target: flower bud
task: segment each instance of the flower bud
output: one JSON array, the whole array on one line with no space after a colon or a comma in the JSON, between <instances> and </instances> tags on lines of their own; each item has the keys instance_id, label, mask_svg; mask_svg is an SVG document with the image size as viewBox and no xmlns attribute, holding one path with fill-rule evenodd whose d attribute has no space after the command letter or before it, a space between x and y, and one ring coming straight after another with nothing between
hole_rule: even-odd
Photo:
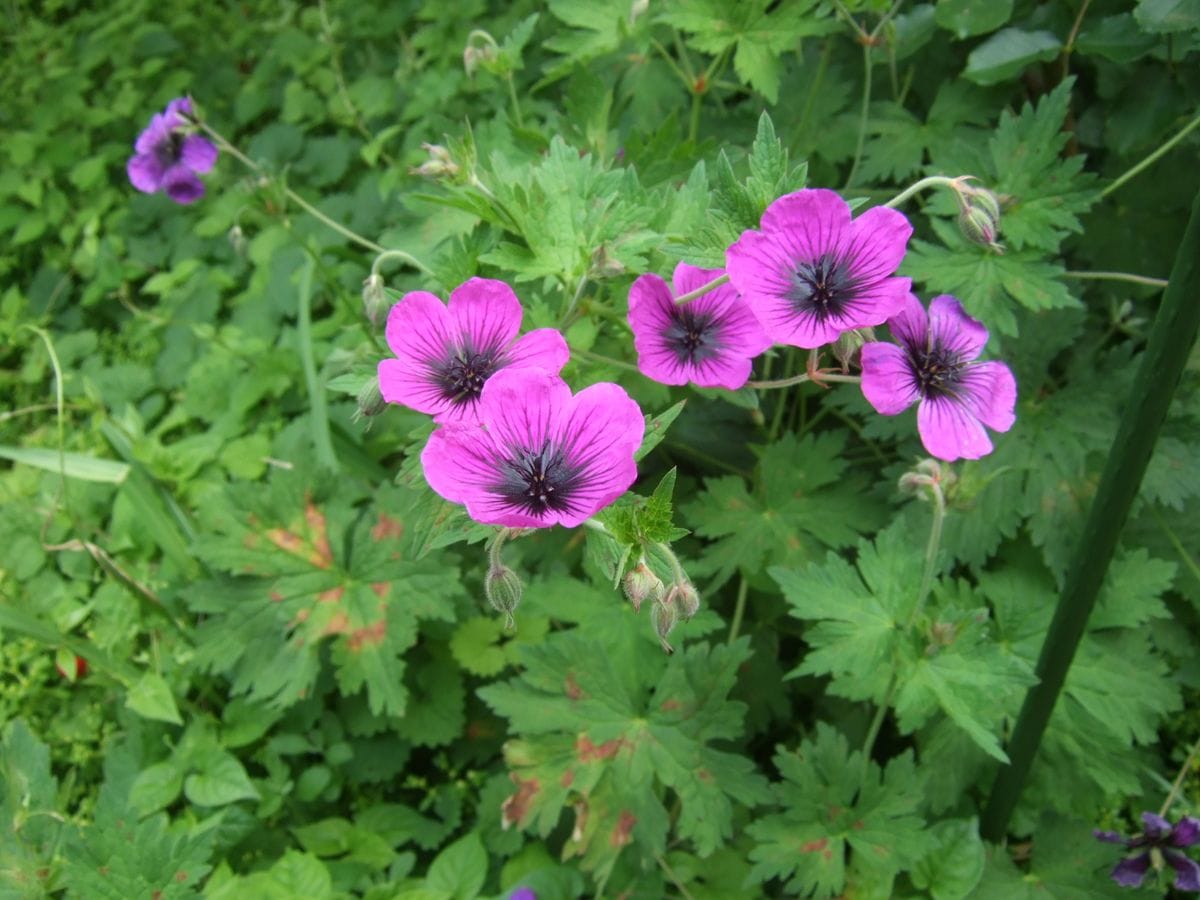
<instances>
[{"instance_id":1,"label":"flower bud","mask_svg":"<svg viewBox=\"0 0 1200 900\"><path fill-rule=\"evenodd\" d=\"M497 57L497 52L492 43L486 43L479 45L468 43L464 50L463 57L463 64L466 75L471 78L480 67L490 71L490 67Z\"/></svg>"},{"instance_id":2,"label":"flower bud","mask_svg":"<svg viewBox=\"0 0 1200 900\"><path fill-rule=\"evenodd\" d=\"M382 395L377 377L371 377L367 383L363 385L356 397L357 408L353 418L356 422L364 418L369 418L379 414L386 408L387 404Z\"/></svg>"},{"instance_id":3,"label":"flower bud","mask_svg":"<svg viewBox=\"0 0 1200 900\"><path fill-rule=\"evenodd\" d=\"M973 186L968 186L965 191L969 204L979 209L988 215L992 221L998 225L1001 219L1001 209L999 200L991 191L985 188Z\"/></svg>"},{"instance_id":4,"label":"flower bud","mask_svg":"<svg viewBox=\"0 0 1200 900\"><path fill-rule=\"evenodd\" d=\"M492 607L506 616L505 628L510 630L515 626L514 613L519 604L523 594L523 587L519 577L510 567L502 566L490 568L485 579L485 594Z\"/></svg>"},{"instance_id":5,"label":"flower bud","mask_svg":"<svg viewBox=\"0 0 1200 900\"><path fill-rule=\"evenodd\" d=\"M673 601L669 592L667 597L655 603L652 615L652 619L656 633L665 652L673 654L673 648L666 639L678 620L679 612L677 606Z\"/></svg>"},{"instance_id":6,"label":"flower bud","mask_svg":"<svg viewBox=\"0 0 1200 900\"><path fill-rule=\"evenodd\" d=\"M667 593L665 602L676 606L680 615L686 620L690 620L698 611L700 604L700 598L693 584L688 579L673 583Z\"/></svg>"},{"instance_id":7,"label":"flower bud","mask_svg":"<svg viewBox=\"0 0 1200 900\"><path fill-rule=\"evenodd\" d=\"M623 588L627 597L634 606L635 612L640 611L640 606L645 600L649 599L656 603L661 600L664 594L664 585L662 581L649 567L643 559L623 578Z\"/></svg>"},{"instance_id":8,"label":"flower bud","mask_svg":"<svg viewBox=\"0 0 1200 900\"><path fill-rule=\"evenodd\" d=\"M447 179L452 178L458 174L459 168L446 148L440 145L423 143L422 147L429 155L429 159L419 166L410 167L409 173L434 179Z\"/></svg>"},{"instance_id":9,"label":"flower bud","mask_svg":"<svg viewBox=\"0 0 1200 900\"><path fill-rule=\"evenodd\" d=\"M362 300L365 313L372 325L376 325L387 310L389 306L383 279L377 272L373 272L363 281Z\"/></svg>"},{"instance_id":10,"label":"flower bud","mask_svg":"<svg viewBox=\"0 0 1200 900\"><path fill-rule=\"evenodd\" d=\"M243 256L246 254L248 243L242 228L238 224L234 224L229 230L227 234L227 238L234 252L237 256Z\"/></svg>"},{"instance_id":11,"label":"flower bud","mask_svg":"<svg viewBox=\"0 0 1200 900\"><path fill-rule=\"evenodd\" d=\"M843 374L849 371L849 367L853 364L857 365L860 349L864 344L875 340L874 328L869 327L853 329L841 333L832 348L833 354L840 362Z\"/></svg>"},{"instance_id":12,"label":"flower bud","mask_svg":"<svg viewBox=\"0 0 1200 900\"><path fill-rule=\"evenodd\" d=\"M999 250L1001 246L996 243L998 231L997 221L981 208L974 206L968 206L961 211L958 219L958 223L961 233L971 242L990 247L994 250Z\"/></svg>"}]
</instances>

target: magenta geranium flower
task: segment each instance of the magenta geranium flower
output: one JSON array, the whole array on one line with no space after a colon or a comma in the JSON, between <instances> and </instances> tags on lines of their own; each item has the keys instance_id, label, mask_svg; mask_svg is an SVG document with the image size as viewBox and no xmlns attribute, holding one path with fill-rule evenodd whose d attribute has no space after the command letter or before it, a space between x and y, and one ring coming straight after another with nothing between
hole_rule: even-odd
<instances>
[{"instance_id":1,"label":"magenta geranium flower","mask_svg":"<svg viewBox=\"0 0 1200 900\"><path fill-rule=\"evenodd\" d=\"M745 385L751 371L751 359L767 350L772 343L751 311L731 286L724 285L680 306L673 298L691 291L723 274L721 270L700 269L681 262L676 267L673 277L674 295L662 278L653 274L642 275L632 285L629 297L629 320L633 330L639 370L648 377L664 384L681 385L690 381L702 387L719 387L734 390Z\"/></svg>"},{"instance_id":2,"label":"magenta geranium flower","mask_svg":"<svg viewBox=\"0 0 1200 900\"><path fill-rule=\"evenodd\" d=\"M147 128L140 134L135 143L135 155L128 160L127 171L131 183L137 190L148 193L165 192L170 199L181 204L192 203L204 194L204 185L197 175L210 171L215 164L218 154L217 147L204 136L190 132L192 112L191 98L183 97L170 101L163 113L155 114Z\"/></svg>"},{"instance_id":3,"label":"magenta geranium flower","mask_svg":"<svg viewBox=\"0 0 1200 900\"><path fill-rule=\"evenodd\" d=\"M1112 880L1124 887L1140 887L1154 860L1154 854L1159 854L1175 871L1174 887L1179 891L1200 892L1200 864L1185 855L1181 849L1200 844L1200 820L1185 815L1174 826L1166 819L1152 812L1142 812L1144 831L1130 839L1112 831L1094 830L1095 838L1105 842L1122 844L1136 853L1119 861L1110 873Z\"/></svg>"},{"instance_id":4,"label":"magenta geranium flower","mask_svg":"<svg viewBox=\"0 0 1200 900\"><path fill-rule=\"evenodd\" d=\"M555 374L535 369L509 367L492 376L483 388L478 409L481 424L450 423L433 432L420 458L431 488L449 501L465 504L469 515L479 523L512 527L576 526L624 493L637 477L634 455L643 438L644 420L638 405L619 386L609 383L594 384L573 396L568 386Z\"/></svg>"},{"instance_id":5,"label":"magenta geranium flower","mask_svg":"<svg viewBox=\"0 0 1200 900\"><path fill-rule=\"evenodd\" d=\"M732 284L743 297L773 342L812 349L833 342L843 331L881 324L897 312L911 288L911 279L892 277L903 257L913 229L904 215L890 208L874 207L852 220L850 207L836 192L823 189L806 189L778 198L763 213L760 230L748 230L726 251L727 268Z\"/></svg>"},{"instance_id":6,"label":"magenta geranium flower","mask_svg":"<svg viewBox=\"0 0 1200 900\"><path fill-rule=\"evenodd\" d=\"M448 306L434 295L421 291L408 293L390 310L386 327L387 342L397 358L380 361L378 368L379 386L384 399L432 415L437 422L475 421L481 391L488 378L505 367L535 367L557 374L569 359L569 349L561 333L554 329L537 329L517 338L523 315L519 300L507 283L493 279L472 278L452 291Z\"/></svg>"},{"instance_id":7,"label":"magenta geranium flower","mask_svg":"<svg viewBox=\"0 0 1200 900\"><path fill-rule=\"evenodd\" d=\"M928 316L916 296L908 295L900 312L887 323L900 345L879 342L867 343L861 348L862 388L867 399L880 414L895 415L918 401L918 430L927 452L943 460L977 459L991 452L993 446L984 428L1006 432L1015 421L1016 384L1010 368L1000 362L975 362L989 338L987 328L964 312L958 300L948 295L937 296L930 305Z\"/></svg>"}]
</instances>

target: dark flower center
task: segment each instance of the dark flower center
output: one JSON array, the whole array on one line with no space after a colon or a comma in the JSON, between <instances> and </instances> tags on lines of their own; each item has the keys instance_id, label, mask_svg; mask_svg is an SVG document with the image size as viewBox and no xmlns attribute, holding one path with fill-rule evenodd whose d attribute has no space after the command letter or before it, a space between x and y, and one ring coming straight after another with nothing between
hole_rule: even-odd
<instances>
[{"instance_id":1,"label":"dark flower center","mask_svg":"<svg viewBox=\"0 0 1200 900\"><path fill-rule=\"evenodd\" d=\"M160 143L154 150L159 162L164 168L172 166L179 162L182 155L182 149L185 138L184 133L177 131L172 131L168 139Z\"/></svg>"},{"instance_id":2,"label":"dark flower center","mask_svg":"<svg viewBox=\"0 0 1200 900\"><path fill-rule=\"evenodd\" d=\"M858 287L858 280L851 275L848 264L831 253L825 253L815 262L800 262L795 265L795 270L792 274L792 284L786 296L794 305L797 312L810 313L820 320L839 315L854 301L854 294Z\"/></svg>"},{"instance_id":3,"label":"dark flower center","mask_svg":"<svg viewBox=\"0 0 1200 900\"><path fill-rule=\"evenodd\" d=\"M959 354L938 344L925 348L909 348L908 354L917 387L922 396L932 398L956 395L961 380L960 376L965 366Z\"/></svg>"},{"instance_id":4,"label":"dark flower center","mask_svg":"<svg viewBox=\"0 0 1200 900\"><path fill-rule=\"evenodd\" d=\"M669 348L674 351L680 362L696 364L716 356L720 348L718 339L720 330L712 313L697 313L685 306L677 307L672 310L670 324L665 331L664 338Z\"/></svg>"},{"instance_id":5,"label":"dark flower center","mask_svg":"<svg viewBox=\"0 0 1200 900\"><path fill-rule=\"evenodd\" d=\"M580 470L567 461L562 451L547 444L537 451L517 451L516 455L503 463L502 480L496 487L497 492L519 511L538 517L548 511L561 512L569 511L573 504L572 495L580 483Z\"/></svg>"},{"instance_id":6,"label":"dark flower center","mask_svg":"<svg viewBox=\"0 0 1200 900\"><path fill-rule=\"evenodd\" d=\"M444 397L457 405L475 402L479 397L485 382L500 367L496 352L480 353L470 351L461 351L435 369L435 380L443 392Z\"/></svg>"}]
</instances>

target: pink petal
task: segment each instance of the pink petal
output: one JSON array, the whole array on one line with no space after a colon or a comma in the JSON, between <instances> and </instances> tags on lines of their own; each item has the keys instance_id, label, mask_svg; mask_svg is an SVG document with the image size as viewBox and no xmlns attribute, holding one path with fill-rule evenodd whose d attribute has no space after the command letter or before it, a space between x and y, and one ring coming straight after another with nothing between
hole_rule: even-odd
<instances>
[{"instance_id":1,"label":"pink petal","mask_svg":"<svg viewBox=\"0 0 1200 900\"><path fill-rule=\"evenodd\" d=\"M904 214L886 207L872 207L853 220L848 238L840 247L840 257L853 260L852 271L858 277L870 280L875 280L892 275L899 266L907 250L907 244L913 230L912 225Z\"/></svg>"},{"instance_id":2,"label":"pink petal","mask_svg":"<svg viewBox=\"0 0 1200 900\"><path fill-rule=\"evenodd\" d=\"M572 494L573 506L572 511L559 513L559 521L566 526L577 525L624 493L636 480L637 472L634 454L641 444L644 433L644 419L639 407L621 387L611 383L599 383L584 389L572 399L555 432L555 443L564 448L568 460L582 472L579 482Z\"/></svg>"},{"instance_id":3,"label":"pink petal","mask_svg":"<svg viewBox=\"0 0 1200 900\"><path fill-rule=\"evenodd\" d=\"M630 288L628 317L634 336L634 346L638 356L638 368L647 377L664 384L681 385L687 383L687 376L676 352L665 343L665 332L671 326L674 303L671 292L663 279L653 273L639 276Z\"/></svg>"},{"instance_id":4,"label":"pink petal","mask_svg":"<svg viewBox=\"0 0 1200 900\"><path fill-rule=\"evenodd\" d=\"M825 189L805 189L779 198L769 205L761 218L761 230L765 233L777 233L785 243L793 260L816 261L822 254L836 249L842 244L844 232L850 230L851 214L849 206L836 192Z\"/></svg>"},{"instance_id":5,"label":"pink petal","mask_svg":"<svg viewBox=\"0 0 1200 900\"><path fill-rule=\"evenodd\" d=\"M441 426L430 437L420 457L426 480L434 491L449 501L465 504L471 519L484 524L512 527L537 527L555 524L547 517L537 517L513 509L510 502L496 492L496 486L503 481L503 456L490 434L479 425L454 424Z\"/></svg>"},{"instance_id":6,"label":"pink petal","mask_svg":"<svg viewBox=\"0 0 1200 900\"><path fill-rule=\"evenodd\" d=\"M479 415L497 447L530 450L540 450L556 432L559 417L571 398L570 388L556 375L538 369L506 367L493 375L485 384L480 398Z\"/></svg>"},{"instance_id":7,"label":"pink petal","mask_svg":"<svg viewBox=\"0 0 1200 900\"><path fill-rule=\"evenodd\" d=\"M972 396L974 412L987 427L999 432L1007 432L1015 422L1015 407L1017 392L1014 376L1008 366L1001 362L993 361L972 365L966 372L965 383Z\"/></svg>"},{"instance_id":8,"label":"pink petal","mask_svg":"<svg viewBox=\"0 0 1200 900\"><path fill-rule=\"evenodd\" d=\"M783 235L747 231L726 251L727 270L733 285L775 343L794 343L786 338L794 328L795 306L787 297L793 286L796 261L800 259Z\"/></svg>"},{"instance_id":9,"label":"pink petal","mask_svg":"<svg viewBox=\"0 0 1200 900\"><path fill-rule=\"evenodd\" d=\"M194 202L202 197L205 191L203 182L184 165L177 164L167 169L162 178L162 188L171 200L184 205Z\"/></svg>"},{"instance_id":10,"label":"pink petal","mask_svg":"<svg viewBox=\"0 0 1200 900\"><path fill-rule=\"evenodd\" d=\"M193 107L191 98L187 96L171 100L165 109L163 116L168 125L172 128L187 124L193 113Z\"/></svg>"},{"instance_id":11,"label":"pink petal","mask_svg":"<svg viewBox=\"0 0 1200 900\"><path fill-rule=\"evenodd\" d=\"M932 300L929 309L929 327L934 343L952 349L960 355L963 362L976 359L988 341L988 331L982 323L966 314L958 300L950 295L939 295Z\"/></svg>"},{"instance_id":12,"label":"pink petal","mask_svg":"<svg viewBox=\"0 0 1200 900\"><path fill-rule=\"evenodd\" d=\"M455 344L450 317L443 302L429 292L418 291L406 294L389 312L385 333L390 348L397 356L427 365L449 359Z\"/></svg>"},{"instance_id":13,"label":"pink petal","mask_svg":"<svg viewBox=\"0 0 1200 900\"><path fill-rule=\"evenodd\" d=\"M139 154L128 159L127 166L127 173L131 183L137 190L147 193L153 193L159 190L162 182L163 170L156 157L152 154Z\"/></svg>"},{"instance_id":14,"label":"pink petal","mask_svg":"<svg viewBox=\"0 0 1200 900\"><path fill-rule=\"evenodd\" d=\"M908 347L916 349L929 349L929 326L928 317L924 308L916 296L908 293L902 301L897 312L886 321L893 336Z\"/></svg>"},{"instance_id":15,"label":"pink petal","mask_svg":"<svg viewBox=\"0 0 1200 900\"><path fill-rule=\"evenodd\" d=\"M444 390L434 379L434 375L429 368L414 360L406 359L384 359L379 362L377 370L381 394L386 402L403 405L420 412L433 415L437 421L477 420L476 404L454 404L447 398Z\"/></svg>"},{"instance_id":16,"label":"pink petal","mask_svg":"<svg viewBox=\"0 0 1200 900\"><path fill-rule=\"evenodd\" d=\"M827 326L841 332L857 328L872 327L884 324L904 308L907 298L911 296L911 279L895 277L883 279L856 291L853 301L845 306L841 313L825 319Z\"/></svg>"},{"instance_id":17,"label":"pink petal","mask_svg":"<svg viewBox=\"0 0 1200 900\"><path fill-rule=\"evenodd\" d=\"M750 357L731 354L722 354L692 366L690 380L698 386L706 388L721 388L729 390L736 390L744 386L749 379L752 369Z\"/></svg>"},{"instance_id":18,"label":"pink petal","mask_svg":"<svg viewBox=\"0 0 1200 900\"><path fill-rule=\"evenodd\" d=\"M945 396L934 398L922 398L918 408L918 430L925 449L933 456L948 461L960 459L977 459L991 452L993 447L982 424L962 402Z\"/></svg>"},{"instance_id":19,"label":"pink petal","mask_svg":"<svg viewBox=\"0 0 1200 900\"><path fill-rule=\"evenodd\" d=\"M210 171L215 164L218 157L217 147L208 139L198 134L192 134L185 137L182 144L180 158L184 165L196 173L204 173Z\"/></svg>"},{"instance_id":20,"label":"pink petal","mask_svg":"<svg viewBox=\"0 0 1200 900\"><path fill-rule=\"evenodd\" d=\"M721 269L707 269L699 268L683 262L679 262L674 271L672 280L673 296L678 297L697 289L721 276L727 273ZM712 293L730 289L725 285L711 292Z\"/></svg>"},{"instance_id":21,"label":"pink petal","mask_svg":"<svg viewBox=\"0 0 1200 900\"><path fill-rule=\"evenodd\" d=\"M519 338L505 354L507 366L542 369L552 374L558 374L569 359L569 347L561 332L552 328L544 328L532 331Z\"/></svg>"},{"instance_id":22,"label":"pink petal","mask_svg":"<svg viewBox=\"0 0 1200 900\"><path fill-rule=\"evenodd\" d=\"M911 406L920 397L916 380L904 349L894 344L878 342L864 344L861 350L862 380L861 385L864 396L876 411L883 415L896 415Z\"/></svg>"},{"instance_id":23,"label":"pink petal","mask_svg":"<svg viewBox=\"0 0 1200 900\"><path fill-rule=\"evenodd\" d=\"M736 297L727 304L721 315L720 338L725 351L732 356L742 356L751 359L765 352L771 347L773 343L758 320L745 302L740 297Z\"/></svg>"},{"instance_id":24,"label":"pink petal","mask_svg":"<svg viewBox=\"0 0 1200 900\"><path fill-rule=\"evenodd\" d=\"M138 154L150 154L155 152L159 147L170 139L172 129L171 124L163 114L154 114L146 128L139 135L135 143L135 149Z\"/></svg>"},{"instance_id":25,"label":"pink petal","mask_svg":"<svg viewBox=\"0 0 1200 900\"><path fill-rule=\"evenodd\" d=\"M450 295L448 310L458 345L479 352L506 347L518 334L523 316L520 302L510 287L502 281L473 277L455 289Z\"/></svg>"}]
</instances>

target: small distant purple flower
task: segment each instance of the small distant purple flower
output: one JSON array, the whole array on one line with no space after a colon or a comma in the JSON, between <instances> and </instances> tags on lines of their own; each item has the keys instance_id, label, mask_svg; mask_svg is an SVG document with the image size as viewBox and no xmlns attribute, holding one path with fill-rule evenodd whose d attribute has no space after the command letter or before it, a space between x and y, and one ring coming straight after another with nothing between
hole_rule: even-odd
<instances>
[{"instance_id":1,"label":"small distant purple flower","mask_svg":"<svg viewBox=\"0 0 1200 900\"><path fill-rule=\"evenodd\" d=\"M764 211L759 231L748 230L726 251L727 268L732 284L743 297L773 342L812 349L833 342L844 331L881 324L899 310L912 285L909 278L892 277L904 255L913 228L903 214L885 207L873 207L852 221L850 207L835 191L808 188L779 198Z\"/></svg>"},{"instance_id":2,"label":"small distant purple flower","mask_svg":"<svg viewBox=\"0 0 1200 900\"><path fill-rule=\"evenodd\" d=\"M155 114L147 128L140 134L135 144L135 154L127 163L128 178L137 190L148 193L165 192L174 202L190 205L204 194L204 184L197 176L212 169L218 157L217 147L203 135L188 132L193 105L189 97L171 100L163 113Z\"/></svg>"},{"instance_id":3,"label":"small distant purple flower","mask_svg":"<svg viewBox=\"0 0 1200 900\"><path fill-rule=\"evenodd\" d=\"M396 358L380 361L378 368L379 385L384 399L434 416L435 422L477 421L477 405L484 385L493 374L507 367L536 367L556 375L569 359L569 349L561 333L551 328L537 329L517 338L523 316L520 302L510 287L502 281L474 277L452 291L448 306L430 292L410 292L389 310L385 336Z\"/></svg>"},{"instance_id":4,"label":"small distant purple flower","mask_svg":"<svg viewBox=\"0 0 1200 900\"><path fill-rule=\"evenodd\" d=\"M958 300L948 295L937 296L930 305L928 315L916 297L908 294L900 311L887 324L900 345L880 342L867 343L861 348L862 390L869 403L882 415L896 415L918 400L918 428L923 445L930 454L943 460L978 459L994 449L984 426L1002 433L1010 429L1015 420L1016 383L1010 369L1002 362L975 362L989 338L987 328L964 312Z\"/></svg>"},{"instance_id":5,"label":"small distant purple flower","mask_svg":"<svg viewBox=\"0 0 1200 900\"><path fill-rule=\"evenodd\" d=\"M537 900L537 896L534 890L528 887L520 887L509 894L507 900Z\"/></svg>"},{"instance_id":6,"label":"small distant purple flower","mask_svg":"<svg viewBox=\"0 0 1200 900\"><path fill-rule=\"evenodd\" d=\"M1142 812L1144 831L1131 839L1110 831L1094 830L1095 838L1105 842L1122 844L1128 848L1141 851L1118 862L1111 872L1112 880L1124 887L1139 887L1153 862L1152 856L1157 851L1176 872L1174 886L1177 890L1200 892L1200 865L1179 850L1200 843L1200 820L1185 815L1174 826L1167 820L1152 812Z\"/></svg>"},{"instance_id":7,"label":"small distant purple flower","mask_svg":"<svg viewBox=\"0 0 1200 900\"><path fill-rule=\"evenodd\" d=\"M637 478L634 454L642 442L645 421L638 406L619 385L596 383L574 395L558 375L536 369L509 367L490 377L481 393L478 412L481 424L449 423L434 431L420 456L426 479L435 492L452 502L465 504L470 517L479 523L515 527L576 526L623 494Z\"/></svg>"},{"instance_id":8,"label":"small distant purple flower","mask_svg":"<svg viewBox=\"0 0 1200 900\"><path fill-rule=\"evenodd\" d=\"M634 333L634 344L638 354L638 368L647 377L664 384L681 385L691 381L701 387L717 387L735 390L743 386L750 376L752 358L766 351L772 344L757 319L731 286L724 285L683 305L676 304L674 298L698 288L723 274L721 270L700 269L681 262L676 267L673 277L673 293L662 278L653 274L642 275L631 286L629 300L629 320Z\"/></svg>"}]
</instances>

